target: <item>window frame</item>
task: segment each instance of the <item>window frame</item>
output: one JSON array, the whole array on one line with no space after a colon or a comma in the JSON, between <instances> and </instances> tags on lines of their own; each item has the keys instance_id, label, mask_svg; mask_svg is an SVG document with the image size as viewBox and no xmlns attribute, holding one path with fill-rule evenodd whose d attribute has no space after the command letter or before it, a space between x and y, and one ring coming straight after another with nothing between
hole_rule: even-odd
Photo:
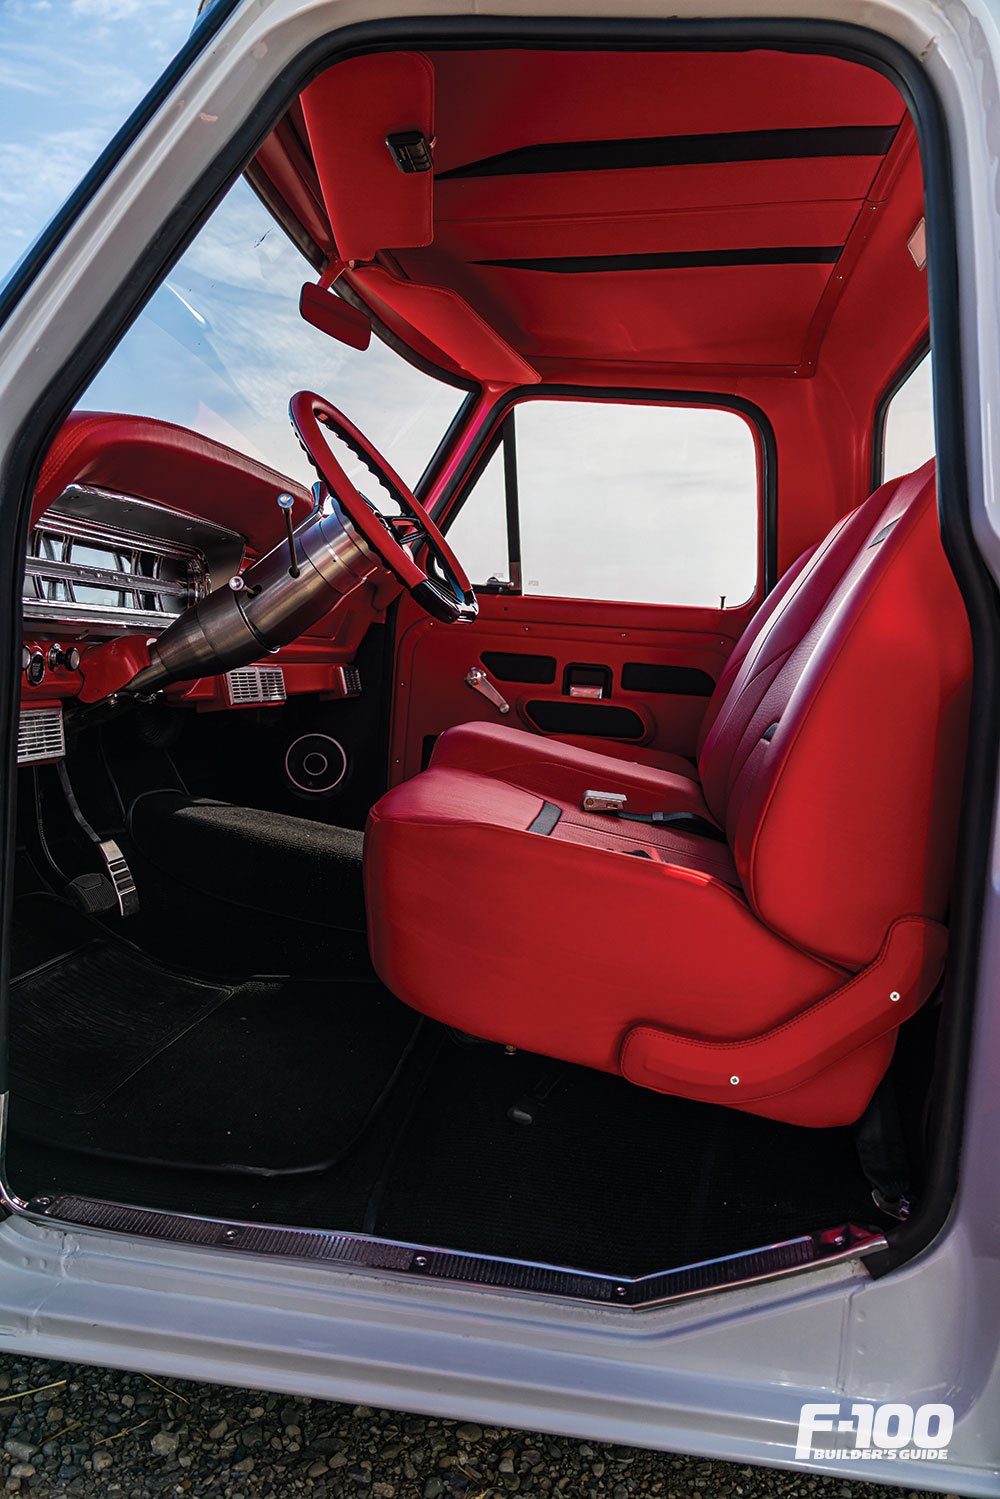
<instances>
[{"instance_id":1,"label":"window frame","mask_svg":"<svg viewBox=\"0 0 1000 1499\"><path fill-rule=\"evenodd\" d=\"M756 586L750 598L728 608L741 609L761 603L777 582L777 446L772 426L763 409L745 398L719 392L553 384L516 387L504 394L485 416L481 425L482 438L448 483L434 507L433 517L446 535L471 496L480 477L500 447L504 447L504 483L510 581L502 585L476 584L477 593L523 598L516 460L516 427L510 419L516 407L531 401L586 401L598 403L717 409L743 417L753 436L757 462L757 553ZM660 608L685 608L689 605L653 604ZM622 607L647 607L627 602ZM513 474L508 455L513 457Z\"/></svg>"}]
</instances>

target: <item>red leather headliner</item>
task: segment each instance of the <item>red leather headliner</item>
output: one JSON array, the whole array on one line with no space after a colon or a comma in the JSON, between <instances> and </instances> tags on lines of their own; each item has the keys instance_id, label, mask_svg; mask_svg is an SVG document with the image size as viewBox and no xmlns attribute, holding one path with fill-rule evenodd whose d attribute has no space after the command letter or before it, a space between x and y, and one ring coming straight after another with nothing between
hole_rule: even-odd
<instances>
[{"instance_id":1,"label":"red leather headliner","mask_svg":"<svg viewBox=\"0 0 1000 1499\"><path fill-rule=\"evenodd\" d=\"M924 316L925 288L906 251L906 238L922 212L921 181L912 128L896 88L869 68L836 58L761 50L742 53L505 51L431 52L434 90L433 242L422 247L400 219L396 244L382 238L376 269L356 266L347 277L396 333L477 379L526 383L525 363L546 378L545 361L639 363L812 373L825 332L846 296L860 249L879 262L882 290L912 302L911 327ZM355 214L339 228L339 204L370 181L369 155L382 157L396 56L366 58L367 91L341 90L336 67L311 84L303 99L313 152L335 237L356 243ZM567 260L634 255L718 256L736 263L583 269L487 265L483 261ZM611 163L596 170L578 159L558 166L491 159L529 148L612 141ZM629 143L655 141L697 155L711 159L628 166ZM330 144L350 103L350 131L371 147L330 163ZM889 200L904 207L891 238L873 234ZM775 256L775 263L739 263L746 251ZM837 132L817 145L815 130Z\"/></svg>"}]
</instances>

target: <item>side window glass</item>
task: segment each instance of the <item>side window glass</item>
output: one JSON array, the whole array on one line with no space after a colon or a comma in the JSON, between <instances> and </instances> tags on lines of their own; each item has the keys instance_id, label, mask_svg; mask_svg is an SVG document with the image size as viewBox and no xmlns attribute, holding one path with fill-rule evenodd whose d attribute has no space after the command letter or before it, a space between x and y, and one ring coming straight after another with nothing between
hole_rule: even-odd
<instances>
[{"instance_id":1,"label":"side window glass","mask_svg":"<svg viewBox=\"0 0 1000 1499\"><path fill-rule=\"evenodd\" d=\"M449 537L476 584L495 577L520 583L524 595L717 607L739 606L756 594L758 574L760 515L757 447L750 425L736 412L718 409L540 398L523 402L515 410L517 515L521 555L508 558L503 465L499 449L454 521Z\"/></svg>"},{"instance_id":2,"label":"side window glass","mask_svg":"<svg viewBox=\"0 0 1000 1499\"><path fill-rule=\"evenodd\" d=\"M935 454L933 414L933 388L931 355L927 354L914 369L892 398L886 410L883 449L883 482L912 472Z\"/></svg>"},{"instance_id":3,"label":"side window glass","mask_svg":"<svg viewBox=\"0 0 1000 1499\"><path fill-rule=\"evenodd\" d=\"M504 449L501 443L496 449L455 518L447 529L449 541L473 584L481 587L511 585L506 508Z\"/></svg>"}]
</instances>

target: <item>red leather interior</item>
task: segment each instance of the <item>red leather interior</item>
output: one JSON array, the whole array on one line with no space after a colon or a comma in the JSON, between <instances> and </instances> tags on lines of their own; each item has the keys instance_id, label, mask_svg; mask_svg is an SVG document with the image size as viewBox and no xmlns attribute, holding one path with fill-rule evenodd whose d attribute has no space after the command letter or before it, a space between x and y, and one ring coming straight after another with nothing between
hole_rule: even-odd
<instances>
[{"instance_id":1,"label":"red leather interior","mask_svg":"<svg viewBox=\"0 0 1000 1499\"><path fill-rule=\"evenodd\" d=\"M904 201L909 233L922 211L914 135L898 91L874 70L844 59L756 49L743 52L575 52L487 49L373 56L339 64L310 85L303 97L307 139L340 257L356 261L344 275L398 336L448 366L480 379L549 379L546 362L614 359L623 365L742 367L811 374L854 275L861 248L872 258L872 235L891 196ZM383 142L404 116L427 133L433 107L434 171L406 178L396 172ZM886 243L896 299L925 299L922 277L905 254L905 236ZM678 161L629 161L630 142L681 142ZM572 160L572 146L597 141L619 148L607 161ZM611 264L614 256L674 256L666 265ZM554 160L511 161L511 153L557 148ZM601 264L564 269L537 263L595 257ZM286 198L296 202L295 173L286 169ZM429 82L414 88L418 63L429 70ZM428 223L403 207L408 194Z\"/></svg>"},{"instance_id":2,"label":"red leather interior","mask_svg":"<svg viewBox=\"0 0 1000 1499\"><path fill-rule=\"evenodd\" d=\"M898 1024L928 997L940 974L968 714L971 647L965 610L939 541L933 464L885 486L800 561L755 617L724 672L709 708L696 778L600 755L493 726L469 724L441 736L427 772L391 790L372 811L365 844L370 937L376 969L399 997L441 1020L491 1039L625 1074L649 1086L816 1126L850 1122L863 1110L890 1057ZM581 798L588 789L627 791L629 811L697 811L726 829L728 848L695 833L582 813ZM547 802L561 813L554 827L531 830Z\"/></svg>"},{"instance_id":3,"label":"red leather interior","mask_svg":"<svg viewBox=\"0 0 1000 1499\"><path fill-rule=\"evenodd\" d=\"M699 733L710 699L704 696L626 690L622 685L625 664L668 665L702 673L716 683L752 610L684 607L487 594L480 594L480 614L475 624L458 630L441 629L404 596L397 613L395 685L391 731L390 784L416 774L426 762L426 742L449 727L471 721L498 723L498 710L470 689L465 680L470 666L488 666L491 653L538 653L554 659L553 680L547 686L497 678L496 684L511 707L506 722L531 731L528 704L561 692L565 670L573 663L590 662L605 664L614 680L613 703L637 712L649 729L641 740L617 742L559 733L557 738L628 760L688 772L697 753Z\"/></svg>"},{"instance_id":4,"label":"red leather interior","mask_svg":"<svg viewBox=\"0 0 1000 1499\"><path fill-rule=\"evenodd\" d=\"M429 141L434 135L434 71L428 59L419 53L392 53L351 59L317 78L302 94L301 105L314 153L326 206L335 234L338 254L342 260L369 259L380 248L427 245L433 237L431 173L401 173L386 148L386 136L419 130ZM379 109L379 129L371 129L373 106Z\"/></svg>"},{"instance_id":5,"label":"red leather interior","mask_svg":"<svg viewBox=\"0 0 1000 1499\"><path fill-rule=\"evenodd\" d=\"M633 747L599 740L593 747L584 747L491 723L468 722L446 731L434 749L433 764L437 768L448 767L490 776L552 800L578 805L586 789L615 789L628 793L630 809L644 812L662 809L666 794L672 809L686 810L711 819L693 764L678 757L663 755L658 765L628 758Z\"/></svg>"},{"instance_id":6,"label":"red leather interior","mask_svg":"<svg viewBox=\"0 0 1000 1499\"><path fill-rule=\"evenodd\" d=\"M291 492L298 503L292 513L296 524L313 508L309 492L283 475L242 454L187 429L150 418L120 414L78 411L67 418L44 460L35 495L33 520L53 503L69 483L93 484L168 505L177 512L185 509L244 535L252 551L268 551L279 538L275 507L277 493Z\"/></svg>"},{"instance_id":7,"label":"red leather interior","mask_svg":"<svg viewBox=\"0 0 1000 1499\"><path fill-rule=\"evenodd\" d=\"M244 537L250 557L267 552L281 539L284 525L275 503L278 493L291 493L295 500L293 519L301 522L312 508L312 497L303 486L249 457L197 433L155 419L123 414L76 411L65 421L44 460L33 502L33 522L73 483L86 484L137 497L176 513L207 519ZM306 635L267 658L267 664L282 666L287 692L339 696L336 666L352 661L369 626L400 591L397 582L382 571L348 595ZM53 639L79 641L82 659L78 672L50 671L38 688L22 682L22 700L34 703L44 696L77 696L84 702L96 702L126 684L149 661L146 630L130 631L114 639L88 640L88 626L78 622L51 626ZM215 677L169 687L166 698L206 711L230 708L223 679ZM38 645L46 659L51 639Z\"/></svg>"}]
</instances>

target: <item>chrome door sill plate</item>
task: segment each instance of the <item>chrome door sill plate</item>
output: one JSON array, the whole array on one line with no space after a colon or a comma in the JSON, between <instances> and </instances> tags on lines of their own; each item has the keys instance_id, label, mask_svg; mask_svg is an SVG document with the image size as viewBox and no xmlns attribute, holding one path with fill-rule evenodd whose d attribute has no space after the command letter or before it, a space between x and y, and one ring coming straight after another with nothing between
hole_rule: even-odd
<instances>
[{"instance_id":1,"label":"chrome door sill plate","mask_svg":"<svg viewBox=\"0 0 1000 1499\"><path fill-rule=\"evenodd\" d=\"M487 1290L530 1293L634 1310L784 1276L863 1256L887 1246L881 1235L850 1225L636 1278L615 1277L544 1264L404 1243L355 1234L207 1219L64 1194L31 1199L22 1209L40 1221L181 1244L329 1264L353 1271L385 1273Z\"/></svg>"}]
</instances>

